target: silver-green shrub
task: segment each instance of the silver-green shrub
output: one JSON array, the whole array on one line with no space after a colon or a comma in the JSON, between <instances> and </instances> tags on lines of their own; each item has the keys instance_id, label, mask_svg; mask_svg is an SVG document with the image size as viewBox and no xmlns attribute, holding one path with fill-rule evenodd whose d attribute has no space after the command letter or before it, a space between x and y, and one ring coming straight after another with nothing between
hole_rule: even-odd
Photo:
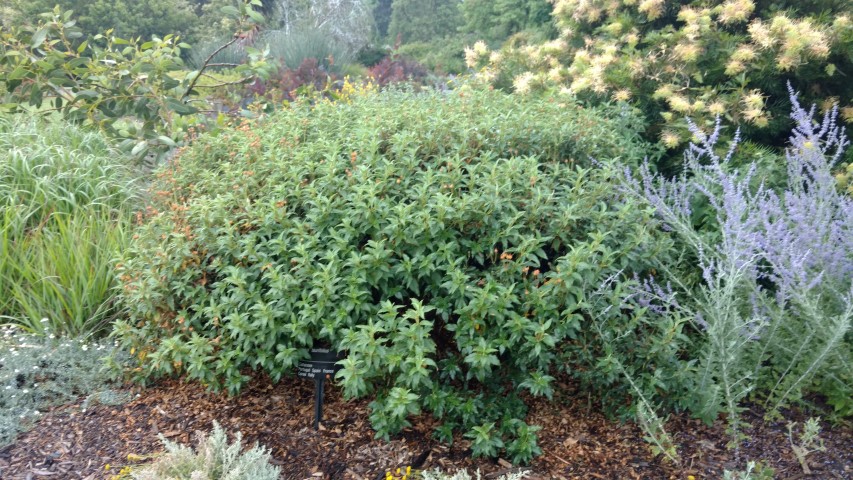
<instances>
[{"instance_id":1,"label":"silver-green shrub","mask_svg":"<svg viewBox=\"0 0 853 480\"><path fill-rule=\"evenodd\" d=\"M804 110L791 89L795 125L787 152L787 186L777 191L752 180L757 166L739 172L729 163L739 136L723 158L716 152L721 126L708 135L693 125L699 143L689 146L683 175L669 181L651 173L647 164L640 171L640 179L628 181L628 189L654 206L667 229L673 232L699 267L693 278L667 269L659 279L647 279L638 293L639 302L664 317L688 317L702 335L697 350L699 369L691 409L711 422L721 410L726 411L734 443L740 442L739 409L749 394L764 400L770 414L812 392L824 394L840 414L850 414L853 387L850 333L853 313L853 200L838 190L831 171L848 144L843 128L837 122L837 108L816 120L815 109ZM696 219L704 216L707 226L698 229Z\"/></svg>"},{"instance_id":2,"label":"silver-green shrub","mask_svg":"<svg viewBox=\"0 0 853 480\"><path fill-rule=\"evenodd\" d=\"M80 397L90 397L100 403L120 403L127 400L127 396L111 390L113 374L104 367L107 358L123 361L112 344L104 342L53 338L53 334L42 337L27 334L15 328L3 327L0 331L0 447L11 443L20 432L24 431L41 417L49 407L73 401Z\"/></svg>"},{"instance_id":3,"label":"silver-green shrub","mask_svg":"<svg viewBox=\"0 0 853 480\"><path fill-rule=\"evenodd\" d=\"M419 479L424 480L482 480L483 478L479 470L476 471L475 476L470 475L466 470L460 470L453 474L449 474L436 470L432 471L424 471L419 473ZM500 476L495 480L521 480L527 477L529 472L523 471L522 472L512 473Z\"/></svg>"},{"instance_id":4,"label":"silver-green shrub","mask_svg":"<svg viewBox=\"0 0 853 480\"><path fill-rule=\"evenodd\" d=\"M209 436L197 431L197 445L195 450L187 446L172 442L159 435L166 450L164 454L151 464L130 474L134 480L278 480L281 469L270 464L270 454L268 450L257 445L246 451L242 452L242 435L238 432L233 443L229 444L226 433L218 423L214 422L213 431Z\"/></svg>"}]
</instances>

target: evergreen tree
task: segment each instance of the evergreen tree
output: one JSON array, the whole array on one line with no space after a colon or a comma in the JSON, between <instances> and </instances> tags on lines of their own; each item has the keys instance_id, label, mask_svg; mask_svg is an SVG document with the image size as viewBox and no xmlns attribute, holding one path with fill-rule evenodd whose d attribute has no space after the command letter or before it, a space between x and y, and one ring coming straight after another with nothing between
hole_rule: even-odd
<instances>
[{"instance_id":1,"label":"evergreen tree","mask_svg":"<svg viewBox=\"0 0 853 480\"><path fill-rule=\"evenodd\" d=\"M417 42L422 41L426 42L443 38L451 34L456 33L461 25L460 0L393 0L390 23L388 29L388 35L393 38L400 37L403 42Z\"/></svg>"},{"instance_id":2,"label":"evergreen tree","mask_svg":"<svg viewBox=\"0 0 853 480\"><path fill-rule=\"evenodd\" d=\"M503 41L513 34L525 30L544 29L551 25L551 18L552 4L547 0L466 0L461 3L461 10L465 20L464 31L477 34L481 38L492 42Z\"/></svg>"}]
</instances>

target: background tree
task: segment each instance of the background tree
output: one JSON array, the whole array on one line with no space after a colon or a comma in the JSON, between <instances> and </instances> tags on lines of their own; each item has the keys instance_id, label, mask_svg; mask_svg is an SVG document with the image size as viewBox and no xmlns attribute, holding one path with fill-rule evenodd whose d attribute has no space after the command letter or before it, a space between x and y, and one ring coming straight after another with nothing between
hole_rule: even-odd
<instances>
[{"instance_id":1,"label":"background tree","mask_svg":"<svg viewBox=\"0 0 853 480\"><path fill-rule=\"evenodd\" d=\"M387 36L391 20L393 0L376 0L373 9L373 14L378 36L382 38Z\"/></svg>"},{"instance_id":2,"label":"background tree","mask_svg":"<svg viewBox=\"0 0 853 480\"><path fill-rule=\"evenodd\" d=\"M163 37L168 34L179 35L186 40L193 41L188 36L196 29L199 17L195 13L192 3L188 0L12 0L11 5L18 13L17 24L34 23L39 14L51 10L58 5L61 11L73 11L79 27L84 36L93 36L112 28L115 35L121 38L139 37L150 38L154 36Z\"/></svg>"},{"instance_id":3,"label":"background tree","mask_svg":"<svg viewBox=\"0 0 853 480\"><path fill-rule=\"evenodd\" d=\"M462 3L458 0L393 0L391 18L387 34L392 38L400 37L403 42L425 42L443 38L449 35L456 33L461 25L459 6Z\"/></svg>"},{"instance_id":4,"label":"background tree","mask_svg":"<svg viewBox=\"0 0 853 480\"><path fill-rule=\"evenodd\" d=\"M467 32L475 33L484 40L491 42L503 41L513 34L526 30L550 30L551 20L552 3L547 0L464 0L460 6L465 22L463 30Z\"/></svg>"}]
</instances>

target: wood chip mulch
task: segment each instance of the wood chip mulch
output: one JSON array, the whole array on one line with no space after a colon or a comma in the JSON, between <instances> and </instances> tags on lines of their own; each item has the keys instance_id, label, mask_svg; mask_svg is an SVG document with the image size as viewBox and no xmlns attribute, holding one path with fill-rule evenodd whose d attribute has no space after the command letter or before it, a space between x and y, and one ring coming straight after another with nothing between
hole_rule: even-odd
<instances>
[{"instance_id":1,"label":"wood chip mulch","mask_svg":"<svg viewBox=\"0 0 853 480\"><path fill-rule=\"evenodd\" d=\"M346 479L373 480L383 477L385 471L415 463L426 469L439 468L451 472L461 468L480 469L488 479L516 468L504 460L471 459L469 443L460 437L449 448L429 438L435 422L426 415L413 420L414 426L388 442L374 439L366 400L344 401L337 387L327 385L322 430L313 431L313 382L288 378L275 385L258 378L236 398L210 393L197 384L168 381L138 392L139 396L121 406L96 405L82 411L83 402L54 409L14 444L0 450L0 480L68 479L107 479L124 465L149 462L162 448L158 433L175 442L195 443L194 431L209 431L215 419L229 432L243 432L245 446L258 442L272 450L273 461L281 467L284 480ZM722 422L710 427L685 415L672 416L666 426L679 448L682 461L679 467L652 456L642 433L634 424L621 424L602 415L571 383L565 381L555 402L532 400L527 422L544 427L538 434L543 454L526 467L534 479L687 479L692 474L697 480L721 478L721 471L743 465L726 445L727 439ZM745 414L752 426L738 456L742 459L763 460L776 470L776 479L853 479L853 430L849 425L835 426L822 424L827 451L808 456L811 475L805 475L788 442L786 422L766 423L757 414ZM795 413L788 420L803 421Z\"/></svg>"}]
</instances>

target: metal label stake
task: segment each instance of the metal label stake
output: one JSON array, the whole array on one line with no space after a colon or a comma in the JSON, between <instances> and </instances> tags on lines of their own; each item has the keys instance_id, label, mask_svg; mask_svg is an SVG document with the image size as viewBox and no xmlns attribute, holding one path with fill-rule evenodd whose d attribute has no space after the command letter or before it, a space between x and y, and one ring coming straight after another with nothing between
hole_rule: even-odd
<instances>
[{"instance_id":1,"label":"metal label stake","mask_svg":"<svg viewBox=\"0 0 853 480\"><path fill-rule=\"evenodd\" d=\"M341 367L335 363L343 358L339 353L328 349L317 348L309 350L310 356L310 360L299 362L297 372L297 377L313 379L315 383L315 392L314 429L319 431L319 425L322 419L324 392L324 384L327 375L333 376Z\"/></svg>"}]
</instances>

